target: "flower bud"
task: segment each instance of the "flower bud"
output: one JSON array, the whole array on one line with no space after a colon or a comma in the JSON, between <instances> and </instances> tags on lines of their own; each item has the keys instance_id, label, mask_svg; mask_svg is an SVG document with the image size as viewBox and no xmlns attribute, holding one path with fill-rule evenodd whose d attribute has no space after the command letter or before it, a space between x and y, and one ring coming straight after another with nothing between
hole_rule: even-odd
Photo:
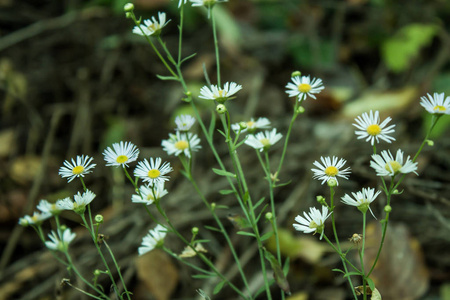
<instances>
[{"instance_id":1,"label":"flower bud","mask_svg":"<svg viewBox=\"0 0 450 300\"><path fill-rule=\"evenodd\" d=\"M132 12L134 9L134 5L131 3L126 3L124 6L124 11L127 12Z\"/></svg>"},{"instance_id":2,"label":"flower bud","mask_svg":"<svg viewBox=\"0 0 450 300\"><path fill-rule=\"evenodd\" d=\"M193 227L191 230L191 231L193 235L197 235L199 231L199 228L197 227Z\"/></svg>"},{"instance_id":3,"label":"flower bud","mask_svg":"<svg viewBox=\"0 0 450 300\"><path fill-rule=\"evenodd\" d=\"M212 203L211 205L211 209L214 210L215 210L216 206L216 203Z\"/></svg>"},{"instance_id":4,"label":"flower bud","mask_svg":"<svg viewBox=\"0 0 450 300\"><path fill-rule=\"evenodd\" d=\"M294 77L301 76L301 72L297 70L297 71L292 72L291 77Z\"/></svg>"},{"instance_id":5,"label":"flower bud","mask_svg":"<svg viewBox=\"0 0 450 300\"><path fill-rule=\"evenodd\" d=\"M322 196L320 195L316 197L316 201L323 206L327 206L326 201L326 199Z\"/></svg>"},{"instance_id":6,"label":"flower bud","mask_svg":"<svg viewBox=\"0 0 450 300\"><path fill-rule=\"evenodd\" d=\"M103 223L103 216L101 214L97 214L95 217L95 222L100 224Z\"/></svg>"},{"instance_id":7,"label":"flower bud","mask_svg":"<svg viewBox=\"0 0 450 300\"><path fill-rule=\"evenodd\" d=\"M243 130L247 128L248 126L246 122L240 122L239 125L240 129Z\"/></svg>"},{"instance_id":8,"label":"flower bud","mask_svg":"<svg viewBox=\"0 0 450 300\"><path fill-rule=\"evenodd\" d=\"M300 106L297 108L297 113L300 114L304 113L305 111L304 107Z\"/></svg>"},{"instance_id":9,"label":"flower bud","mask_svg":"<svg viewBox=\"0 0 450 300\"><path fill-rule=\"evenodd\" d=\"M328 180L327 184L329 187L333 187L337 186L337 180L333 178L332 178Z\"/></svg>"},{"instance_id":10,"label":"flower bud","mask_svg":"<svg viewBox=\"0 0 450 300\"><path fill-rule=\"evenodd\" d=\"M434 146L434 141L430 140L426 140L427 145L431 147Z\"/></svg>"},{"instance_id":11,"label":"flower bud","mask_svg":"<svg viewBox=\"0 0 450 300\"><path fill-rule=\"evenodd\" d=\"M265 214L265 218L269 221L272 221L273 219L273 214L270 212L269 212Z\"/></svg>"},{"instance_id":12,"label":"flower bud","mask_svg":"<svg viewBox=\"0 0 450 300\"><path fill-rule=\"evenodd\" d=\"M97 277L101 275L101 271L97 269L95 270L94 270L93 274L95 274L93 275Z\"/></svg>"},{"instance_id":13,"label":"flower bud","mask_svg":"<svg viewBox=\"0 0 450 300\"><path fill-rule=\"evenodd\" d=\"M390 213L392 211L392 207L390 205L386 205L384 209L384 210L386 213Z\"/></svg>"},{"instance_id":14,"label":"flower bud","mask_svg":"<svg viewBox=\"0 0 450 300\"><path fill-rule=\"evenodd\" d=\"M226 106L222 104L218 104L216 107L216 109L217 113L222 114L226 113L227 111Z\"/></svg>"}]
</instances>

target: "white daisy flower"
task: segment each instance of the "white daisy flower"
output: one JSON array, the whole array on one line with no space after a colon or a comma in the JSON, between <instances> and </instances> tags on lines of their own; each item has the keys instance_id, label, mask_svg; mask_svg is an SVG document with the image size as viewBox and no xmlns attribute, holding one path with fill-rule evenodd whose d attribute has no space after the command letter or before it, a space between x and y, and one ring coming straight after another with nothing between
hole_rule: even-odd
<instances>
[{"instance_id":1,"label":"white daisy flower","mask_svg":"<svg viewBox=\"0 0 450 300\"><path fill-rule=\"evenodd\" d=\"M312 97L310 98L317 99L314 95L320 93L324 88L321 78L314 78L311 80L309 75L307 76L296 76L290 79L294 82L289 82L286 86L287 89L286 92L291 97L298 97L298 100L305 100L307 96Z\"/></svg>"},{"instance_id":2,"label":"white daisy flower","mask_svg":"<svg viewBox=\"0 0 450 300\"><path fill-rule=\"evenodd\" d=\"M223 103L230 99L232 99L231 96L232 96L240 90L242 89L242 86L234 82L229 82L225 83L224 88L222 89L216 85L212 85L209 87L205 86L201 88L199 98L205 99L208 100L215 100L219 103Z\"/></svg>"},{"instance_id":3,"label":"white daisy flower","mask_svg":"<svg viewBox=\"0 0 450 300\"><path fill-rule=\"evenodd\" d=\"M365 138L367 142L369 139L373 147L375 139L378 144L380 139L390 143L396 139L388 135L389 134L394 132L395 125L386 126L392 119L389 117L387 118L380 124L379 112L376 110L374 114L371 110L370 114L364 113L356 118L355 117L356 124L351 124L360 130L355 132L359 139Z\"/></svg>"},{"instance_id":4,"label":"white daisy flower","mask_svg":"<svg viewBox=\"0 0 450 300\"><path fill-rule=\"evenodd\" d=\"M210 7L215 4L217 3L224 2L228 2L228 0L190 0L191 4L193 7L197 7L201 6Z\"/></svg>"},{"instance_id":5,"label":"white daisy flower","mask_svg":"<svg viewBox=\"0 0 450 300\"><path fill-rule=\"evenodd\" d=\"M363 188L362 191L355 193L352 192L353 198L351 197L347 194L346 193L344 197L341 197L341 202L342 202L348 205L357 207L358 209L364 213L369 209L372 215L376 219L369 205L373 202L380 193L378 190L375 194L375 189L367 188Z\"/></svg>"},{"instance_id":6,"label":"white daisy flower","mask_svg":"<svg viewBox=\"0 0 450 300\"><path fill-rule=\"evenodd\" d=\"M336 184L338 185L337 177L341 177L347 180L350 173L350 167L342 169L346 162L346 160L341 158L338 162L338 157L333 156L332 158L328 157L320 157L322 164L317 161L313 163L318 169L311 169L314 173L313 178L315 179L322 180L322 184L332 179L336 180Z\"/></svg>"},{"instance_id":7,"label":"white daisy flower","mask_svg":"<svg viewBox=\"0 0 450 300\"><path fill-rule=\"evenodd\" d=\"M150 186L142 185L139 189L140 196L139 194L134 194L131 199L133 203L143 203L149 205L156 201L160 199L164 196L168 194L168 192L164 187L164 183L158 183L153 186Z\"/></svg>"},{"instance_id":8,"label":"white daisy flower","mask_svg":"<svg viewBox=\"0 0 450 300\"><path fill-rule=\"evenodd\" d=\"M266 129L270 128L270 122L267 118L263 117L259 117L255 122L254 118L251 118L250 121L244 122L246 125L248 127L242 130L241 129L241 133L246 132L252 133L259 129ZM240 128L240 123L236 123L231 125L232 130L236 131L234 132L239 132Z\"/></svg>"},{"instance_id":9,"label":"white daisy flower","mask_svg":"<svg viewBox=\"0 0 450 300\"><path fill-rule=\"evenodd\" d=\"M73 241L76 236L76 234L71 232L72 231L68 228L67 228L63 231L62 235L62 239L60 239L55 231L51 231L51 234L48 235L51 241L46 241L45 244L48 249L56 251L66 252L68 248L68 245Z\"/></svg>"},{"instance_id":10,"label":"white daisy flower","mask_svg":"<svg viewBox=\"0 0 450 300\"><path fill-rule=\"evenodd\" d=\"M158 183L162 183L169 180L169 176L164 176L174 170L167 161L161 164L161 158L157 157L154 161L152 157L149 161L145 159L143 161L139 162L137 166L134 171L134 176L141 178L144 182L148 182L149 185L153 186Z\"/></svg>"},{"instance_id":11,"label":"white daisy flower","mask_svg":"<svg viewBox=\"0 0 450 300\"><path fill-rule=\"evenodd\" d=\"M139 255L142 255L153 250L154 248L162 246L164 239L167 233L167 230L162 225L158 224L155 228L154 230L149 230L149 233L143 238L142 242L142 246L138 248L138 251Z\"/></svg>"},{"instance_id":12,"label":"white daisy flower","mask_svg":"<svg viewBox=\"0 0 450 300\"><path fill-rule=\"evenodd\" d=\"M144 36L144 35L149 36L159 36L163 27L165 27L170 21L171 20L166 21L166 14L163 12L158 12L158 14L159 22L154 16L150 19L152 20L148 19L143 21L144 25L136 26L134 27L132 32L139 35Z\"/></svg>"},{"instance_id":13,"label":"white daisy flower","mask_svg":"<svg viewBox=\"0 0 450 300\"><path fill-rule=\"evenodd\" d=\"M321 233L320 239L322 239L324 234L324 225L325 221L331 214L328 213L328 208L322 205L322 212L312 206L309 213L303 212L304 217L298 215L295 217L295 221L301 224L292 224L297 231L301 231L305 233Z\"/></svg>"},{"instance_id":14,"label":"white daisy flower","mask_svg":"<svg viewBox=\"0 0 450 300\"><path fill-rule=\"evenodd\" d=\"M52 215L57 215L62 211L57 207L56 203L51 203L44 199L42 199L37 206L37 210L38 209L43 213L49 213Z\"/></svg>"},{"instance_id":15,"label":"white daisy flower","mask_svg":"<svg viewBox=\"0 0 450 300\"><path fill-rule=\"evenodd\" d=\"M177 126L176 130L181 131L189 131L193 125L195 123L196 119L190 115L180 115L175 118L175 122Z\"/></svg>"},{"instance_id":16,"label":"white daisy flower","mask_svg":"<svg viewBox=\"0 0 450 300\"><path fill-rule=\"evenodd\" d=\"M254 148L254 149L258 149L262 152L263 150L267 150L273 145L279 141L282 137L282 133L277 133L275 128L270 131L260 132L255 135L249 134L246 140L245 139L245 144Z\"/></svg>"},{"instance_id":17,"label":"white daisy flower","mask_svg":"<svg viewBox=\"0 0 450 300\"><path fill-rule=\"evenodd\" d=\"M70 197L64 198L66 199L58 200L56 203L57 208L61 210L71 210L79 214L83 214L85 212L86 206L90 204L96 196L92 191L88 190L82 194L79 192L75 195L74 196L74 201L72 201Z\"/></svg>"},{"instance_id":18,"label":"white daisy flower","mask_svg":"<svg viewBox=\"0 0 450 300\"><path fill-rule=\"evenodd\" d=\"M191 156L191 152L197 152L201 147L200 143L200 139L198 138L197 134L190 133L182 133L179 131L177 131L176 134L169 134L169 140L163 140L161 144L163 148L169 155L173 155L177 156L182 153L190 158Z\"/></svg>"},{"instance_id":19,"label":"white daisy flower","mask_svg":"<svg viewBox=\"0 0 450 300\"><path fill-rule=\"evenodd\" d=\"M413 172L418 175L416 171L418 163L411 160L409 155L407 158L405 163L403 163L403 153L399 148L396 154L396 158L394 159L390 151L382 150L381 155L377 154L372 155L372 160L369 165L375 170L378 176L394 176L399 173L403 173L404 174Z\"/></svg>"},{"instance_id":20,"label":"white daisy flower","mask_svg":"<svg viewBox=\"0 0 450 300\"><path fill-rule=\"evenodd\" d=\"M421 96L421 100L420 104L430 113L433 114L450 114L450 96L447 96L444 101L444 97L445 97L444 93L438 94L439 93L434 93L434 95L427 94L428 98L424 96L422 98Z\"/></svg>"},{"instance_id":21,"label":"white daisy flower","mask_svg":"<svg viewBox=\"0 0 450 300\"><path fill-rule=\"evenodd\" d=\"M187 2L187 0L179 0L178 8L180 8L183 3L186 4Z\"/></svg>"},{"instance_id":22,"label":"white daisy flower","mask_svg":"<svg viewBox=\"0 0 450 300\"><path fill-rule=\"evenodd\" d=\"M48 212L44 212L40 213L38 212L34 212L32 216L26 215L24 217L20 218L18 223L22 226L26 227L27 226L34 225L38 225L42 224L42 222L48 219L52 216L52 214Z\"/></svg>"},{"instance_id":23,"label":"white daisy flower","mask_svg":"<svg viewBox=\"0 0 450 300\"><path fill-rule=\"evenodd\" d=\"M128 167L128 163L135 161L138 157L140 151L135 145L129 142L125 142L121 141L120 143L113 143L112 148L108 147L103 151L104 159L107 163L106 166L115 166L120 167L118 166Z\"/></svg>"},{"instance_id":24,"label":"white daisy flower","mask_svg":"<svg viewBox=\"0 0 450 300\"><path fill-rule=\"evenodd\" d=\"M92 170L97 164L90 164L92 161L94 159L86 155L76 156L76 161L72 158L71 163L67 160L63 162L64 166L59 169L59 175L63 178L68 178L68 182L70 182L77 177L83 177L87 174L92 172Z\"/></svg>"}]
</instances>

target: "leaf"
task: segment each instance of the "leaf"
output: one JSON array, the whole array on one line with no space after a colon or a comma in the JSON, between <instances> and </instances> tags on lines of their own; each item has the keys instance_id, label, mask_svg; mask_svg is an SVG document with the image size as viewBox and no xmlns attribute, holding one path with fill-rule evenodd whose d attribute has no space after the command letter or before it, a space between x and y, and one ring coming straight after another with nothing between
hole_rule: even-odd
<instances>
[{"instance_id":1,"label":"leaf","mask_svg":"<svg viewBox=\"0 0 450 300\"><path fill-rule=\"evenodd\" d=\"M186 61L192 58L197 55L197 53L193 53L195 54L192 54L186 57L181 60L180 65Z\"/></svg>"},{"instance_id":2,"label":"leaf","mask_svg":"<svg viewBox=\"0 0 450 300\"><path fill-rule=\"evenodd\" d=\"M268 251L263 247L264 255L266 259L267 260L268 260L271 266L274 273L274 277L277 284L286 294L290 295L291 293L289 284L282 269L280 264L273 254Z\"/></svg>"},{"instance_id":3,"label":"leaf","mask_svg":"<svg viewBox=\"0 0 450 300\"><path fill-rule=\"evenodd\" d=\"M212 278L216 277L216 274L214 273L210 273L212 274L197 274L191 275L192 278L199 279L205 279Z\"/></svg>"},{"instance_id":4,"label":"leaf","mask_svg":"<svg viewBox=\"0 0 450 300\"><path fill-rule=\"evenodd\" d=\"M237 229L241 229L250 228L252 227L249 221L241 215L229 213L227 217Z\"/></svg>"},{"instance_id":5,"label":"leaf","mask_svg":"<svg viewBox=\"0 0 450 300\"><path fill-rule=\"evenodd\" d=\"M218 192L222 195L226 195L234 193L234 191L232 190L221 190Z\"/></svg>"},{"instance_id":6,"label":"leaf","mask_svg":"<svg viewBox=\"0 0 450 300\"><path fill-rule=\"evenodd\" d=\"M209 230L218 232L222 232L222 230L218 228L212 226L204 225L205 228Z\"/></svg>"},{"instance_id":7,"label":"leaf","mask_svg":"<svg viewBox=\"0 0 450 300\"><path fill-rule=\"evenodd\" d=\"M226 281L222 281L218 283L215 287L213 291L214 296L215 295L219 293L226 283Z\"/></svg>"},{"instance_id":8,"label":"leaf","mask_svg":"<svg viewBox=\"0 0 450 300\"><path fill-rule=\"evenodd\" d=\"M264 202L265 198L266 197L264 197L260 199L253 207L254 210L258 207Z\"/></svg>"},{"instance_id":9,"label":"leaf","mask_svg":"<svg viewBox=\"0 0 450 300\"><path fill-rule=\"evenodd\" d=\"M254 222L258 223L262 215L268 206L270 204L266 204L261 211L256 219L256 221Z\"/></svg>"},{"instance_id":10,"label":"leaf","mask_svg":"<svg viewBox=\"0 0 450 300\"><path fill-rule=\"evenodd\" d=\"M382 53L382 57L388 67L394 72L398 73L407 70L414 58L417 57L421 49L422 48L430 43L438 31L438 27L433 24L421 24L415 23L403 27L393 36L388 39L383 43L381 51Z\"/></svg>"},{"instance_id":11,"label":"leaf","mask_svg":"<svg viewBox=\"0 0 450 300\"><path fill-rule=\"evenodd\" d=\"M346 278L350 276L361 276L361 273L357 272L350 272L346 273L343 277L344 278Z\"/></svg>"},{"instance_id":12,"label":"leaf","mask_svg":"<svg viewBox=\"0 0 450 300\"><path fill-rule=\"evenodd\" d=\"M290 265L290 259L291 258L287 257L284 264L283 268L283 272L286 277L289 271Z\"/></svg>"},{"instance_id":13,"label":"leaf","mask_svg":"<svg viewBox=\"0 0 450 300\"><path fill-rule=\"evenodd\" d=\"M212 171L218 175L220 176L224 176L229 177L236 178L236 175L230 172L224 170L213 168L212 167Z\"/></svg>"},{"instance_id":14,"label":"leaf","mask_svg":"<svg viewBox=\"0 0 450 300\"><path fill-rule=\"evenodd\" d=\"M372 292L373 291L375 290L375 285L372 279L367 277L366 280Z\"/></svg>"},{"instance_id":15,"label":"leaf","mask_svg":"<svg viewBox=\"0 0 450 300\"><path fill-rule=\"evenodd\" d=\"M249 232L243 231L238 231L237 234L242 235L253 237L256 237L255 234Z\"/></svg>"},{"instance_id":16,"label":"leaf","mask_svg":"<svg viewBox=\"0 0 450 300\"><path fill-rule=\"evenodd\" d=\"M270 231L266 233L261 237L261 241L263 242L270 238L274 233L273 231Z\"/></svg>"},{"instance_id":17,"label":"leaf","mask_svg":"<svg viewBox=\"0 0 450 300\"><path fill-rule=\"evenodd\" d=\"M173 76L166 76L158 75L157 73L156 77L157 75L157 78L164 81L169 80L178 81L178 78L177 78Z\"/></svg>"},{"instance_id":18,"label":"leaf","mask_svg":"<svg viewBox=\"0 0 450 300\"><path fill-rule=\"evenodd\" d=\"M345 274L345 272L343 270L335 268L336 269L332 269L332 271L339 272Z\"/></svg>"}]
</instances>

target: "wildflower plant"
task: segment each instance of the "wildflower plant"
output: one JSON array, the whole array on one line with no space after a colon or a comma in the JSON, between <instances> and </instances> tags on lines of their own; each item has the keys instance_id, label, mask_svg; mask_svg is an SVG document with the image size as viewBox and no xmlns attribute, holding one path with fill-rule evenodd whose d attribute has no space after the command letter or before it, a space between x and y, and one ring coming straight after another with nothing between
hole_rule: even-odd
<instances>
[{"instance_id":1,"label":"wildflower plant","mask_svg":"<svg viewBox=\"0 0 450 300\"><path fill-rule=\"evenodd\" d=\"M182 63L194 56L182 57L184 11L188 5L187 0L178 0L180 16L178 52L174 55L162 39L164 28L171 25L164 12L159 12L157 17L142 21L135 16L133 3L125 4L126 17L133 21L134 27L131 31L145 39L166 68L168 75L158 77L162 80L171 80L181 85L185 96L182 100L189 104L193 115L178 116L175 120L174 133L169 133L169 138L160 142L169 159L178 159L182 166L181 174L189 181L215 222L215 226L194 227L189 235L179 232L165 210L163 197L171 197L165 186L173 169L170 162L160 157L149 157L138 161L140 152L137 146L128 141L120 141L103 150L103 156L106 166L120 168L133 186L135 194L129 195L130 203L145 210L153 224L136 251L136 255L144 255L158 247L177 260L194 269L196 278L205 279L216 278L216 284L212 292L217 295L225 286L242 299L255 299L263 293L266 299L283 299L291 293L287 277L289 269L289 259L282 258L274 190L287 184L280 181L291 132L297 118L305 110L300 104L311 99L317 99L324 86L322 79L304 75L297 71L292 73L290 81L286 86L286 93L295 99L292 104L292 116L286 133L278 132L266 117L252 118L248 121L236 122L227 107L232 99L238 99L244 87L230 80L222 85L220 66L220 53L215 20L214 7L227 1L210 0L206 1L190 0L193 9L206 6L213 33L216 61L216 84L211 84L206 73L206 84L200 89L198 98L189 90L181 69ZM391 119L380 120L379 113L370 111L355 119L356 136L370 143L373 149L370 165L381 182L380 190L370 187L348 194L341 198L341 202L362 212L362 234L354 234L352 239L358 247L360 267L349 261L342 249L336 229L334 196L340 180L347 180L352 171L343 157L320 157L320 161L312 163L313 178L327 184L331 194L328 201L323 197L317 197L321 208L312 207L292 221L294 229L305 234L317 234L320 240L324 239L340 256L343 268L334 270L342 273L347 280L353 295L357 299L352 277L360 277L362 282L363 299L367 299L367 287L375 293L375 286L370 276L375 267L382 249L391 211L390 202L407 174L417 172L417 157L427 142L429 134L441 116L448 114L449 99L437 94L422 99L421 105L434 116L432 125L418 151L412 159L398 149L395 159L389 150L384 150L378 155L376 148L378 143L396 141L391 135L395 125L388 125ZM116 299L132 299L132 293L128 290L119 266L112 250L100 231L103 220L102 215L92 216L91 204L97 197L94 191L87 188L83 178L94 171L93 158L84 154L63 162L58 174L69 183L78 178L83 190L52 204L43 199L37 207L40 211L20 219L18 224L34 228L45 246L50 249L54 257L84 282L88 290L76 289L95 299L111 299L102 287L79 272L70 255L70 245L77 238L73 231L61 223L60 214L63 210L74 212L88 232L109 277ZM218 191L223 195L232 195L240 209L239 220L233 220L240 229L237 234L253 240L257 246L260 272L264 281L258 290L251 288L247 273L219 213L228 207L209 201L200 187L193 171L195 154L200 151L211 151L218 165L210 173L225 178L228 188ZM368 209L374 216L370 206L383 191L387 202L382 220L382 239L375 260L371 266L364 266L366 216ZM199 230L207 230L222 237L230 251L239 274L239 281L232 281L216 266L213 255L208 255L208 240L199 239ZM252 149L260 164L267 187L267 196L256 200L245 176L245 166L240 162L239 153ZM216 106L208 125L202 120L197 105L200 100ZM165 246L164 240L170 236L178 238L184 245L184 250L179 254ZM226 146L231 165L226 164L215 143L215 135L221 135ZM46 237L43 231L42 223L53 217L56 228ZM273 254L264 248L264 243L271 238L275 241L275 250ZM328 237L325 228L331 225L334 242ZM112 264L107 263L101 245L112 258ZM275 143L280 153L280 158L273 161ZM196 256L203 264L192 264L189 259ZM201 131L201 138L193 129L197 122ZM112 275L112 267L116 270L118 279ZM266 222L270 225L265 230L262 222ZM269 275L273 271L273 280Z\"/></svg>"}]
</instances>

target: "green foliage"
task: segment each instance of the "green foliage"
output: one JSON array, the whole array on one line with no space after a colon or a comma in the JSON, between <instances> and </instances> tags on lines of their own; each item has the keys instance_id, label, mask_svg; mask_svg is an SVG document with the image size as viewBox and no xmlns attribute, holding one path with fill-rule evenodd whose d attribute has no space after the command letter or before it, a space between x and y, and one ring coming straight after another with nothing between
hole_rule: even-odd
<instances>
[{"instance_id":1,"label":"green foliage","mask_svg":"<svg viewBox=\"0 0 450 300\"><path fill-rule=\"evenodd\" d=\"M294 65L298 65L306 68L311 67L315 67L320 66L328 68L332 67L334 63L334 48L330 40L319 40L316 47L313 46L306 36L302 35L298 35L291 38L289 45L289 50L294 60Z\"/></svg>"},{"instance_id":2,"label":"green foliage","mask_svg":"<svg viewBox=\"0 0 450 300\"><path fill-rule=\"evenodd\" d=\"M411 24L402 28L394 35L386 40L382 45L381 51L382 57L387 66L391 71L399 73L408 69L413 59L417 57L421 49L429 44L438 31L438 26L431 24Z\"/></svg>"}]
</instances>

